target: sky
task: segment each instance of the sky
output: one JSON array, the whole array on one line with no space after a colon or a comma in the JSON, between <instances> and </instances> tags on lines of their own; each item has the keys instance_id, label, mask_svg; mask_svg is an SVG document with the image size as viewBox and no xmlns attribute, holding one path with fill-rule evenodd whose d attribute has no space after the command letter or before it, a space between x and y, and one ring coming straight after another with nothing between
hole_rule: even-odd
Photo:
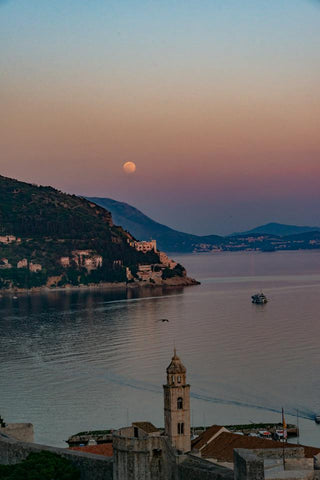
<instances>
[{"instance_id":1,"label":"sky","mask_svg":"<svg viewBox=\"0 0 320 480\"><path fill-rule=\"evenodd\" d=\"M0 174L22 180L56 187L63 191L81 195L109 197L132 204L156 220L183 231L199 234L225 234L248 229L271 221L320 226L320 0L0 0ZM127 161L136 162L136 172L130 175L124 173L122 166Z\"/></svg>"}]
</instances>

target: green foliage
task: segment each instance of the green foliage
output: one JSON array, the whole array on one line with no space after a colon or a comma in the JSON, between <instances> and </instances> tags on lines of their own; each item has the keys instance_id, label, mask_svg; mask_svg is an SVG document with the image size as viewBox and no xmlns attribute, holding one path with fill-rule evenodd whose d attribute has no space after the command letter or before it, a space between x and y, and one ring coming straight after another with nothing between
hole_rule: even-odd
<instances>
[{"instance_id":1,"label":"green foliage","mask_svg":"<svg viewBox=\"0 0 320 480\"><path fill-rule=\"evenodd\" d=\"M172 269L171 269L167 267L163 270L162 277L164 279L172 278L177 276L181 277L185 276L186 272L183 266L179 264L178 264Z\"/></svg>"},{"instance_id":2,"label":"green foliage","mask_svg":"<svg viewBox=\"0 0 320 480\"><path fill-rule=\"evenodd\" d=\"M39 453L30 453L27 459L18 464L6 466L0 465L0 480L80 480L80 472L74 467L70 461L52 452L43 451Z\"/></svg>"},{"instance_id":3,"label":"green foliage","mask_svg":"<svg viewBox=\"0 0 320 480\"><path fill-rule=\"evenodd\" d=\"M159 262L159 257L155 252L143 253L137 251L128 244L134 238L121 228L113 225L110 213L103 208L79 197L62 193L52 188L33 185L0 176L0 235L14 235L22 240L9 244L0 244L0 260L6 258L13 268L5 268L4 263L0 264L0 289L13 287L24 288L39 287L45 285L50 277L58 277L57 286L88 284L106 282L126 282L125 266L129 266L134 273L138 270L138 264L150 264ZM83 268L79 268L75 263L65 270L59 261L62 256L72 259L74 250L90 250L93 255L102 255L103 263L102 267L90 272ZM40 273L32 273L27 269L17 269L17 263L24 258L30 263L38 263L43 267ZM121 260L121 267L113 262Z\"/></svg>"}]
</instances>

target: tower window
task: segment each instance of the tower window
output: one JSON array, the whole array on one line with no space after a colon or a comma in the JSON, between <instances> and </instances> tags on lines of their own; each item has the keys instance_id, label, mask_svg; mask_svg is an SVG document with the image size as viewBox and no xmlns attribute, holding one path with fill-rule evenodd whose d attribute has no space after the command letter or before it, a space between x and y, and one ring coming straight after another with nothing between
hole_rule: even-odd
<instances>
[{"instance_id":1,"label":"tower window","mask_svg":"<svg viewBox=\"0 0 320 480\"><path fill-rule=\"evenodd\" d=\"M184 435L184 423L178 423L178 435Z\"/></svg>"},{"instance_id":2,"label":"tower window","mask_svg":"<svg viewBox=\"0 0 320 480\"><path fill-rule=\"evenodd\" d=\"M172 383L176 382L175 381L175 376L173 374L172 379Z\"/></svg>"},{"instance_id":3,"label":"tower window","mask_svg":"<svg viewBox=\"0 0 320 480\"><path fill-rule=\"evenodd\" d=\"M177 378L177 382L180 383L181 383L181 376L178 376Z\"/></svg>"},{"instance_id":4,"label":"tower window","mask_svg":"<svg viewBox=\"0 0 320 480\"><path fill-rule=\"evenodd\" d=\"M179 410L183 409L183 398L181 397L180 396L177 400L177 409Z\"/></svg>"}]
</instances>

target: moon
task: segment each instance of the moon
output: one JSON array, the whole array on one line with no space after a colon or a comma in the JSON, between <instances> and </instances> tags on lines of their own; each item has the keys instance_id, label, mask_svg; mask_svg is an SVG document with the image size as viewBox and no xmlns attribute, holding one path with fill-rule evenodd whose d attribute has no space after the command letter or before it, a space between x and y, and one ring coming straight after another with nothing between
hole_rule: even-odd
<instances>
[{"instance_id":1,"label":"moon","mask_svg":"<svg viewBox=\"0 0 320 480\"><path fill-rule=\"evenodd\" d=\"M125 163L124 163L122 168L126 174L133 174L136 170L136 164L133 162L129 161Z\"/></svg>"}]
</instances>

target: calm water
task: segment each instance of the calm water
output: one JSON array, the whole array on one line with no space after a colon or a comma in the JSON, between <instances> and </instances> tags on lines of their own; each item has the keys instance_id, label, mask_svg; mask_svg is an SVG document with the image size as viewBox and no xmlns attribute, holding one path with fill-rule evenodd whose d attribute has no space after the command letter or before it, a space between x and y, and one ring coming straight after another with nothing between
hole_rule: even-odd
<instances>
[{"instance_id":1,"label":"calm water","mask_svg":"<svg viewBox=\"0 0 320 480\"><path fill-rule=\"evenodd\" d=\"M188 370L188 378L192 387L192 421L194 425L237 423L254 421L278 421L282 405L287 413L287 421L295 422L296 409L300 411L301 441L320 446L320 429L311 419L315 412L320 412L319 349L320 252L292 252L286 253L247 253L185 256L177 258L188 268L190 274L203 282L201 286L167 291L149 290L142 292L55 292L20 297L16 301L9 297L0 298L0 413L8 422L30 421L35 425L36 441L62 446L70 434L89 429L116 428L135 420L149 420L159 426L163 424L162 401L162 386L175 341L179 353ZM266 306L251 305L249 296L261 288L271 300ZM161 323L160 318L169 318L169 323Z\"/></svg>"}]
</instances>

